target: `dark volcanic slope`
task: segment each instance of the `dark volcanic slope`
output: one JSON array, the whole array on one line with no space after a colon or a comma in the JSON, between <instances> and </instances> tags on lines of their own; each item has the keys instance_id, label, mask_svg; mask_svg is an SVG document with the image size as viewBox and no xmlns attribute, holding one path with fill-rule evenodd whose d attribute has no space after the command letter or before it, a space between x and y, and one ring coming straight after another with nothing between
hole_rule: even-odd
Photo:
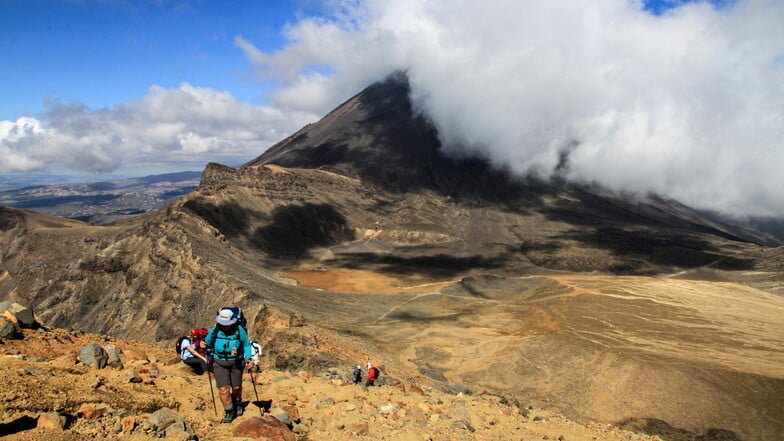
<instances>
[{"instance_id":1,"label":"dark volcanic slope","mask_svg":"<svg viewBox=\"0 0 784 441\"><path fill-rule=\"evenodd\" d=\"M272 163L291 168L321 168L333 170L349 176L360 176L389 188L409 188L413 186L432 185L428 175L438 157L436 153L439 146L437 135L421 117L413 117L409 103L407 83L400 78L391 78L384 82L373 85L340 106L316 123L307 125L295 134L273 146L259 157L249 162L244 166L254 166Z\"/></svg>"},{"instance_id":2,"label":"dark volcanic slope","mask_svg":"<svg viewBox=\"0 0 784 441\"><path fill-rule=\"evenodd\" d=\"M285 167L326 169L350 176L356 176L392 191L407 191L425 188L434 189L445 195L490 198L508 197L512 195L516 198L533 197L532 189L541 194L542 187L533 188L510 181L505 173L491 169L486 161L477 158L453 159L441 154L437 132L423 116L414 114L409 98L409 85L404 74L398 73L379 83L374 84L344 103L317 122L306 126L293 135L273 146L263 154L245 165L277 164Z\"/></svg>"},{"instance_id":3,"label":"dark volcanic slope","mask_svg":"<svg viewBox=\"0 0 784 441\"><path fill-rule=\"evenodd\" d=\"M625 247L634 249L656 247L679 240L686 234L696 233L771 246L783 244L776 237L746 228L740 228L714 220L676 202L654 197L642 201L626 198L598 189L571 185L547 183L529 178L521 179L510 176L504 171L492 169L487 162L479 158L453 159L444 155L435 129L429 125L423 116L414 114L409 97L409 86L405 74L399 73L367 88L331 112L321 120L305 127L290 137L276 144L259 157L247 163L244 167L275 163L285 167L328 169L375 184L388 191L413 191L427 189L467 202L500 202L519 212L540 212L553 221L599 228L589 240L616 242L616 236L624 236ZM623 233L627 226L640 227L650 230L675 229L681 233L651 239ZM550 203L554 198L559 199L557 204Z\"/></svg>"}]
</instances>

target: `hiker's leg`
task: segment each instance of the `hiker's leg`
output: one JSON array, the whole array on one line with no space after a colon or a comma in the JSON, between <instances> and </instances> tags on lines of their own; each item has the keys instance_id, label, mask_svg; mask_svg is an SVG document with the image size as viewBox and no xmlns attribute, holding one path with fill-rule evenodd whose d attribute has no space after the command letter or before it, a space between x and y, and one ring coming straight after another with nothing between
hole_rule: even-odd
<instances>
[{"instance_id":1,"label":"hiker's leg","mask_svg":"<svg viewBox=\"0 0 784 441\"><path fill-rule=\"evenodd\" d=\"M242 416L244 413L244 408L242 404L241 387L233 386L232 396L233 402L233 408L235 412L236 416Z\"/></svg>"},{"instance_id":2,"label":"hiker's leg","mask_svg":"<svg viewBox=\"0 0 784 441\"><path fill-rule=\"evenodd\" d=\"M242 360L238 360L231 370L232 400L236 415L240 416L244 413L244 409L242 406L242 381L243 365Z\"/></svg>"},{"instance_id":3,"label":"hiker's leg","mask_svg":"<svg viewBox=\"0 0 784 441\"><path fill-rule=\"evenodd\" d=\"M218 387L220 399L222 404L225 406L232 404L232 399L231 386Z\"/></svg>"},{"instance_id":4,"label":"hiker's leg","mask_svg":"<svg viewBox=\"0 0 784 441\"><path fill-rule=\"evenodd\" d=\"M198 375L202 375L205 371L207 365L200 359L193 357L182 361L192 369L192 371Z\"/></svg>"},{"instance_id":5,"label":"hiker's leg","mask_svg":"<svg viewBox=\"0 0 784 441\"><path fill-rule=\"evenodd\" d=\"M238 360L235 364L230 371L230 377L232 389L232 394L236 400L241 400L242 392L242 385L243 365L241 360Z\"/></svg>"},{"instance_id":6,"label":"hiker's leg","mask_svg":"<svg viewBox=\"0 0 784 441\"><path fill-rule=\"evenodd\" d=\"M219 361L215 361L213 365L216 382L218 388L220 400L224 407L232 404L231 391L232 393L230 370Z\"/></svg>"},{"instance_id":7,"label":"hiker's leg","mask_svg":"<svg viewBox=\"0 0 784 441\"><path fill-rule=\"evenodd\" d=\"M224 423L231 423L237 416L235 411L231 393L232 391L230 372L232 365L217 360L213 362L213 369L214 371L219 394L220 400L224 408L225 414L221 422Z\"/></svg>"}]
</instances>

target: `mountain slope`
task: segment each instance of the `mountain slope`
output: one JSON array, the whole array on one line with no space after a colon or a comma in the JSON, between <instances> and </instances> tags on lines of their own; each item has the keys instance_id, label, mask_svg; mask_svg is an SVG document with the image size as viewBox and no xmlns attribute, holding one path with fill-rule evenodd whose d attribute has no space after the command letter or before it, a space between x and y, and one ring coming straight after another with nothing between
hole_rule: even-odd
<instances>
[{"instance_id":1,"label":"mountain slope","mask_svg":"<svg viewBox=\"0 0 784 441\"><path fill-rule=\"evenodd\" d=\"M162 210L105 227L65 221L15 209L0 210L0 297L33 306L47 324L148 341L170 341L193 326L211 324L217 307L237 303L248 313L250 333L265 341L277 369L291 371L353 365L369 357L382 360L389 371L441 391L485 391L521 402L553 407L574 420L618 423L630 418L659 420L700 434L714 428L730 430L747 440L764 440L784 430L781 396L784 392L783 258L772 238L708 220L687 207L661 198L633 199L594 188L516 179L476 159L453 160L441 155L437 133L411 111L406 84L396 77L368 88L328 115L239 169L211 163L203 173L199 187ZM285 320L316 326L314 335L273 326ZM326 352L321 345L337 339L353 342L351 348Z\"/></svg>"},{"instance_id":2,"label":"mountain slope","mask_svg":"<svg viewBox=\"0 0 784 441\"><path fill-rule=\"evenodd\" d=\"M548 183L532 178L516 178L501 170L493 169L486 160L475 157L454 158L443 154L437 132L428 123L425 117L414 113L409 97L410 88L405 74L398 72L385 80L370 86L335 109L318 122L306 126L291 136L276 144L243 167L273 164L291 168L323 169L358 178L389 191L412 191L426 189L468 202L477 200L502 202L520 210L537 210L546 212L556 221L559 216L582 217L587 219L565 219L569 221L591 222L596 226L616 220L623 224L639 223L657 228L679 228L716 235L733 240L747 241L765 245L781 245L782 241L774 236L716 221L681 204L656 197L642 199L628 198L599 189L558 182ZM557 204L551 204L546 198L568 194L569 203L562 197Z\"/></svg>"},{"instance_id":3,"label":"mountain slope","mask_svg":"<svg viewBox=\"0 0 784 441\"><path fill-rule=\"evenodd\" d=\"M650 436L599 424L579 425L543 408L519 407L490 394L462 395L446 393L413 383L388 378L388 372L382 373L383 383L367 389L349 383L350 365L333 370L286 372L265 364L261 373L243 376L245 414L230 424L220 424L206 374L198 377L174 357L171 348L91 334L72 333L59 329L50 329L45 332L24 330L23 339L6 341L0 353L0 380L4 385L4 405L0 410L0 438L15 441L118 439L150 440L155 439L188 439L189 432L202 440L221 441L247 437L248 432L240 432L243 426L263 418L281 434L300 440L375 440L381 435L400 440L452 439L457 440L565 439L650 440ZM95 343L116 348L123 367L98 369L76 362L76 356L84 346ZM51 421L51 415L66 420L65 428L35 427L40 421ZM290 429L269 423L270 416L293 420Z\"/></svg>"}]
</instances>

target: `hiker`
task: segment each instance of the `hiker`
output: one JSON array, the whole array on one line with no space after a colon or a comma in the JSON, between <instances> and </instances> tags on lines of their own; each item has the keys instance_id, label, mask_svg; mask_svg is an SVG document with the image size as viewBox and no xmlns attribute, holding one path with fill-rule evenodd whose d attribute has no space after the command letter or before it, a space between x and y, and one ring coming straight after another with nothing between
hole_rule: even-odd
<instances>
[{"instance_id":1,"label":"hiker","mask_svg":"<svg viewBox=\"0 0 784 441\"><path fill-rule=\"evenodd\" d=\"M378 369L369 362L367 364L367 379L365 385L366 387L373 386L375 381L378 377Z\"/></svg>"},{"instance_id":2,"label":"hiker","mask_svg":"<svg viewBox=\"0 0 784 441\"><path fill-rule=\"evenodd\" d=\"M204 348L205 344L203 339L206 334L206 329L200 328L193 328L188 337L181 339L180 346L180 352L181 360L192 369L195 374L201 375L209 369L208 361L206 357ZM200 331L205 331L204 334L200 334Z\"/></svg>"},{"instance_id":3,"label":"hiker","mask_svg":"<svg viewBox=\"0 0 784 441\"><path fill-rule=\"evenodd\" d=\"M253 364L252 370L257 373L261 371L259 365L260 361L260 357L263 352L263 350L260 344L257 340L251 340L251 360Z\"/></svg>"},{"instance_id":4,"label":"hiker","mask_svg":"<svg viewBox=\"0 0 784 441\"><path fill-rule=\"evenodd\" d=\"M216 325L210 329L206 338L207 349L212 355L212 366L219 392L220 399L224 407L225 413L222 423L229 423L244 413L242 405L242 379L243 369L252 367L251 352L251 345L247 334L244 328L238 325L238 319L230 308L222 308L216 317Z\"/></svg>"},{"instance_id":5,"label":"hiker","mask_svg":"<svg viewBox=\"0 0 784 441\"><path fill-rule=\"evenodd\" d=\"M352 374L353 382L355 385L361 383L362 379L362 370L361 365L356 365Z\"/></svg>"}]
</instances>

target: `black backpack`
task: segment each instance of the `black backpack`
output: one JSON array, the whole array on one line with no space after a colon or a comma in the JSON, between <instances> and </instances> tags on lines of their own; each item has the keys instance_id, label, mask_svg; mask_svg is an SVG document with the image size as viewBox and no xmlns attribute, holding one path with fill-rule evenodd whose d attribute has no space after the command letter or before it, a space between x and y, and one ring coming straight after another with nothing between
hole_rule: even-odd
<instances>
[{"instance_id":1,"label":"black backpack","mask_svg":"<svg viewBox=\"0 0 784 441\"><path fill-rule=\"evenodd\" d=\"M180 355L182 354L182 345L183 341L188 339L188 337L186 336L182 336L178 338L176 342L175 347L177 354Z\"/></svg>"}]
</instances>

